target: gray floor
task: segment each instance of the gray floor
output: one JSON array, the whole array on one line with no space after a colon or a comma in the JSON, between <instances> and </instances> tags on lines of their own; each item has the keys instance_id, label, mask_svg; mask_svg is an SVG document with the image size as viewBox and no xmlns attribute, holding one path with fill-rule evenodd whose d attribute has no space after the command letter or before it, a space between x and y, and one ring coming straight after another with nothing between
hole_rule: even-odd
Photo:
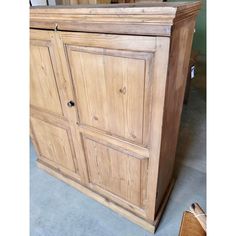
<instances>
[{"instance_id":1,"label":"gray floor","mask_svg":"<svg viewBox=\"0 0 236 236\"><path fill-rule=\"evenodd\" d=\"M36 155L33 147L31 145L30 159L31 161L30 188L30 224L31 228L30 233L31 236L125 236L147 236L152 235L136 225L123 218L109 209L89 198L73 188L51 176L36 167L35 163ZM184 107L181 124L179 141L176 160L176 169L177 180L166 209L155 235L162 236L177 236L183 212L188 209L191 203L198 202L204 210L206 207L206 143L205 96L202 92L201 88L197 84L192 86L188 105Z\"/></svg>"}]
</instances>

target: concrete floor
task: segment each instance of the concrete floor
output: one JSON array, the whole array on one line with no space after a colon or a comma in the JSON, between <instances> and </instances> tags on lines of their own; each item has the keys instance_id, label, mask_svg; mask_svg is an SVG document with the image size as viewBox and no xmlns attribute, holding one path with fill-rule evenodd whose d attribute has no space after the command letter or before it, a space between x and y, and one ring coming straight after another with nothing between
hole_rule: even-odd
<instances>
[{"instance_id":1,"label":"concrete floor","mask_svg":"<svg viewBox=\"0 0 236 236\"><path fill-rule=\"evenodd\" d=\"M36 155L33 146L31 145L30 159L31 163L30 182L30 227L30 236L130 236L148 236L152 235L140 227L130 222L116 213L84 195L75 189L40 170L35 166ZM197 202L201 205L203 209L206 209L206 117L205 113L206 106L204 89L201 82L201 77L192 83L188 105L184 106L180 131L179 141L177 151L175 173L176 171L177 180L164 214L155 235L162 236L177 236L178 234L183 212L188 209L192 202Z\"/></svg>"}]
</instances>

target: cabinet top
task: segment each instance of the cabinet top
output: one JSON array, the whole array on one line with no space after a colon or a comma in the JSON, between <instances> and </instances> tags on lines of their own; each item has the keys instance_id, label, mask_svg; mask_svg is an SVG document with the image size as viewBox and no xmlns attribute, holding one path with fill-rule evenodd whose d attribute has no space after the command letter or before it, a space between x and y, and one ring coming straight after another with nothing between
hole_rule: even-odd
<instances>
[{"instance_id":1,"label":"cabinet top","mask_svg":"<svg viewBox=\"0 0 236 236\"><path fill-rule=\"evenodd\" d=\"M171 26L188 18L195 18L200 8L200 1L195 1L193 2L170 2L148 3L118 4L74 5L40 6L30 7L30 28L73 31L113 33L150 35L171 36Z\"/></svg>"}]
</instances>

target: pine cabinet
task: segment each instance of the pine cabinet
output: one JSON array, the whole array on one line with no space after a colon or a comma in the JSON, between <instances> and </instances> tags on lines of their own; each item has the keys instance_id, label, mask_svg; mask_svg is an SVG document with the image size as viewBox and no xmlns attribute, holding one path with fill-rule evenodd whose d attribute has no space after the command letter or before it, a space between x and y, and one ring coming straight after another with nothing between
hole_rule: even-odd
<instances>
[{"instance_id":1,"label":"pine cabinet","mask_svg":"<svg viewBox=\"0 0 236 236\"><path fill-rule=\"evenodd\" d=\"M146 4L90 6L32 7L30 11L30 109L31 138L37 152L37 165L54 176L73 186L85 194L117 212L137 224L152 232L155 230L173 186L173 173L178 133L191 48L196 15L200 7L199 1L190 3L154 3Z\"/></svg>"},{"instance_id":2,"label":"pine cabinet","mask_svg":"<svg viewBox=\"0 0 236 236\"><path fill-rule=\"evenodd\" d=\"M69 5L72 4L70 5L83 4L107 4L111 3L111 0L56 0L56 3L59 4Z\"/></svg>"}]
</instances>

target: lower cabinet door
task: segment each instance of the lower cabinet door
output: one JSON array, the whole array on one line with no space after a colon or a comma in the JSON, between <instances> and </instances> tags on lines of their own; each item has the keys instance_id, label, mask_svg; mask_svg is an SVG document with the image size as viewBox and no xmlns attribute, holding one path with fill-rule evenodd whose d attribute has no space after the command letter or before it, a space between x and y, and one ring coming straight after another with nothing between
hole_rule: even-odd
<instances>
[{"instance_id":1,"label":"lower cabinet door","mask_svg":"<svg viewBox=\"0 0 236 236\"><path fill-rule=\"evenodd\" d=\"M36 148L38 152L38 156L39 160L43 161L43 162L55 167L56 168L61 171L77 178L78 178L78 172L76 166L76 162L75 153L74 153L71 134L69 129L61 126L57 126L54 124L49 123L33 117L31 117L31 127L33 134L34 141Z\"/></svg>"},{"instance_id":2,"label":"lower cabinet door","mask_svg":"<svg viewBox=\"0 0 236 236\"><path fill-rule=\"evenodd\" d=\"M89 175L90 181L94 186L95 190L109 197L114 200L118 200L119 204L123 199L128 205L132 205L138 208L143 208L145 204L146 193L147 169L148 159L141 159L136 157L120 151L115 148L110 147L88 138L84 138L84 143L87 161Z\"/></svg>"}]
</instances>

